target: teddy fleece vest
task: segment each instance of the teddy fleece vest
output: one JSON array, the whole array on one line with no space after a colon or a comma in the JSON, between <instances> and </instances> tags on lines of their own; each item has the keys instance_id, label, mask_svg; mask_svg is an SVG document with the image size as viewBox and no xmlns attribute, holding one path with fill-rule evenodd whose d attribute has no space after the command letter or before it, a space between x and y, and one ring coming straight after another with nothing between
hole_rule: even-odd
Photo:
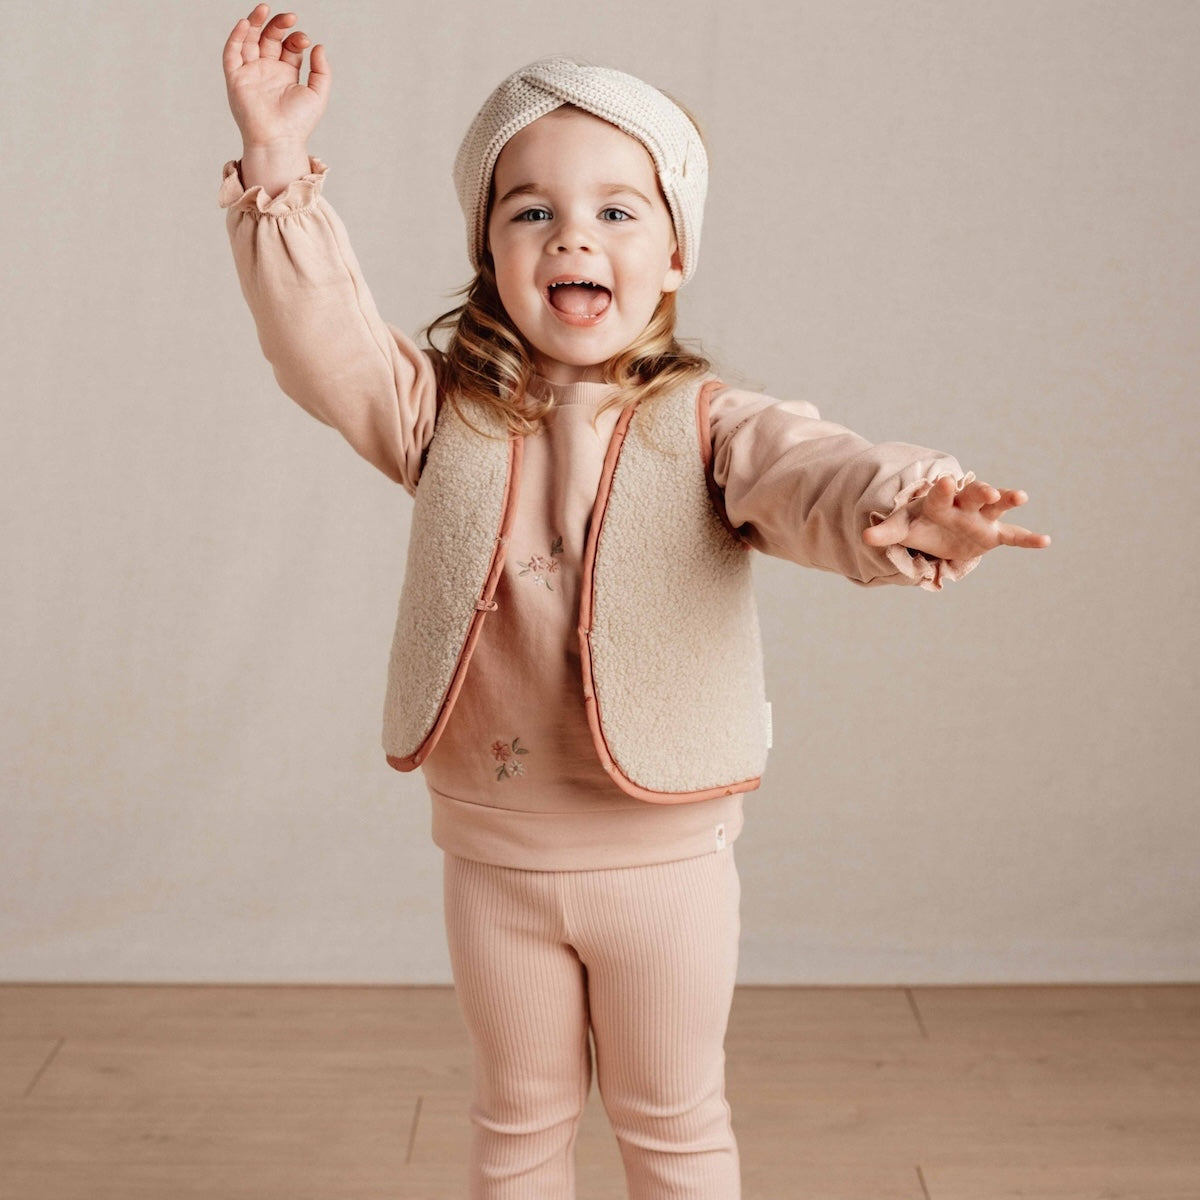
<instances>
[{"instance_id":1,"label":"teddy fleece vest","mask_svg":"<svg viewBox=\"0 0 1200 1200\"><path fill-rule=\"evenodd\" d=\"M746 545L728 525L708 468L711 449L706 412L710 383L688 386L620 416L607 452L585 547L579 623L583 696L598 758L619 788L643 800L666 803L700 800L758 787L769 742L769 719L764 697L761 645ZM506 436L503 423L475 405L464 410L479 434L444 404L416 491L406 570L389 666L383 737L389 764L411 771L431 754L463 685L483 623L497 607L494 596L504 561L520 480L522 438Z\"/></svg>"}]
</instances>

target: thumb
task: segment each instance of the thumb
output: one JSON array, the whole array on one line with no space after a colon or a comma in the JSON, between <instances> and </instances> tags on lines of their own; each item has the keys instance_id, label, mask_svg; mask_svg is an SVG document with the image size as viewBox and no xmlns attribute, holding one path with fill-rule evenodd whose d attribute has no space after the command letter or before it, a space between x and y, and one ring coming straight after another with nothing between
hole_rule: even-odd
<instances>
[{"instance_id":1,"label":"thumb","mask_svg":"<svg viewBox=\"0 0 1200 1200\"><path fill-rule=\"evenodd\" d=\"M324 101L328 100L331 87L331 73L324 45L316 43L311 50L307 86L313 90Z\"/></svg>"},{"instance_id":2,"label":"thumb","mask_svg":"<svg viewBox=\"0 0 1200 1200\"><path fill-rule=\"evenodd\" d=\"M899 509L881 523L868 527L863 531L862 538L864 544L875 547L884 547L899 543L908 531L910 522L908 513L903 509Z\"/></svg>"}]
</instances>

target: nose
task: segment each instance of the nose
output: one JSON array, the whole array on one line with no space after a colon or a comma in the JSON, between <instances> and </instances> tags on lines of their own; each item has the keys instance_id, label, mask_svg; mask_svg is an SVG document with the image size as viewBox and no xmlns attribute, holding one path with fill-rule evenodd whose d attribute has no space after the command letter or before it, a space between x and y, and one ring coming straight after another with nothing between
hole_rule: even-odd
<instances>
[{"instance_id":1,"label":"nose","mask_svg":"<svg viewBox=\"0 0 1200 1200\"><path fill-rule=\"evenodd\" d=\"M574 216L565 218L557 229L552 233L551 241L557 253L568 253L578 251L588 252L593 248L591 240L584 231L580 221Z\"/></svg>"}]
</instances>

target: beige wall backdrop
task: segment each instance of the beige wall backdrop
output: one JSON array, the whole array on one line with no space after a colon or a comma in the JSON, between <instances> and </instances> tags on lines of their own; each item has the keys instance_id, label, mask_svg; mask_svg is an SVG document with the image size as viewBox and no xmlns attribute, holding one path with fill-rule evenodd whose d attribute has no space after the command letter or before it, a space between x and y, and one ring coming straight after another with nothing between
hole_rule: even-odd
<instances>
[{"instance_id":1,"label":"beige wall backdrop","mask_svg":"<svg viewBox=\"0 0 1200 1200\"><path fill-rule=\"evenodd\" d=\"M873 589L769 559L757 563L777 745L737 850L744 884L743 982L1159 981L1200 979L1196 585L1200 210L1200 6L1190 0L849 0L616 0L586 7L553 0L472 0L456 4L307 0L301 26L329 47L335 94L311 149L332 164L326 194L345 220L385 318L413 332L468 278L464 238L448 172L460 134L488 90L516 66L565 51L646 75L697 111L712 147L713 176L700 272L685 292L683 333L700 338L730 379L799 398L875 440L902 439L947 449L986 480L1029 490L1028 523L1056 539L1044 553L1000 552L943 594ZM245 3L97 2L2 5L4 268L0 733L0 978L7 980L446 981L439 874L422 779L389 770L378 745L385 667L408 530L409 499L277 391L238 289L216 196L222 163L241 152L220 72L221 45Z\"/></svg>"}]
</instances>

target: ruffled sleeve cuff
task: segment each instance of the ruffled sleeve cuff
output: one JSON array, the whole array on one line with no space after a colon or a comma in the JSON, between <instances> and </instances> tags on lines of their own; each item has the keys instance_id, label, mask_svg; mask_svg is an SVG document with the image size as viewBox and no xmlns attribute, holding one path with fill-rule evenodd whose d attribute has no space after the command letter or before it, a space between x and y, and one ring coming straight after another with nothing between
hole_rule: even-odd
<instances>
[{"instance_id":1,"label":"ruffled sleeve cuff","mask_svg":"<svg viewBox=\"0 0 1200 1200\"><path fill-rule=\"evenodd\" d=\"M940 590L945 582L960 580L978 565L982 556L965 559L938 559L910 549L901 542L881 549L898 573L908 578L913 584L932 591ZM890 512L873 511L869 514L872 527L880 524L899 510L905 510L911 517L916 502L922 499L940 476L919 480L901 490L897 496ZM956 481L956 491L961 492L966 485L975 479L974 472L968 472Z\"/></svg>"},{"instance_id":2,"label":"ruffled sleeve cuff","mask_svg":"<svg viewBox=\"0 0 1200 1200\"><path fill-rule=\"evenodd\" d=\"M322 160L309 156L310 173L291 181L272 198L260 184L245 190L240 175L240 160L231 160L225 163L218 198L220 208L250 212L277 218L308 209L314 204L321 192L328 167Z\"/></svg>"}]
</instances>

